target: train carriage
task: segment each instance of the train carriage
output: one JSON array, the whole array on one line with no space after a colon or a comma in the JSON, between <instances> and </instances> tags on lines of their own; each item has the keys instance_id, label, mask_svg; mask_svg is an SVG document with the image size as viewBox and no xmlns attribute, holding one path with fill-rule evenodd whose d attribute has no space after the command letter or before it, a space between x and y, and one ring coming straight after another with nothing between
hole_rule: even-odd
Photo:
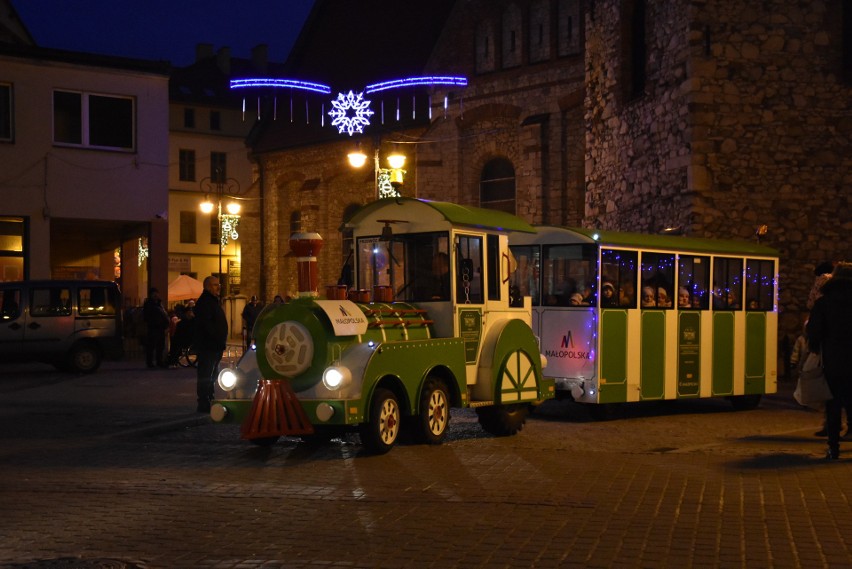
<instances>
[{"instance_id":1,"label":"train carriage","mask_svg":"<svg viewBox=\"0 0 852 569\"><path fill-rule=\"evenodd\" d=\"M777 391L778 252L758 243L542 226L533 234L515 233L509 241L519 267L512 277L512 287L533 299L533 330L540 337L542 352L549 362L545 374L554 380L558 398L569 398L581 403L601 404L670 399L728 396L736 408L756 407L762 394ZM605 415L609 405L591 407L594 414Z\"/></svg>"},{"instance_id":2,"label":"train carriage","mask_svg":"<svg viewBox=\"0 0 852 569\"><path fill-rule=\"evenodd\" d=\"M531 298L510 298L509 275L514 266L508 246L508 233L534 231L533 227L514 216L500 212L409 198L387 198L362 207L346 224L353 232L353 266L344 273L354 275L354 283L327 286L321 299L316 281L316 256L323 240L316 234L295 235L290 239L299 265L300 296L285 304L265 307L255 325L256 348L247 352L236 367L222 370L218 382L221 394L210 411L215 421L242 424L242 437L266 445L283 435L325 437L357 428L365 445L374 452L387 452L396 443L404 421L419 441L436 445L445 438L451 407L475 407L482 427L495 435L511 435L522 429L529 407L553 396L553 383L542 375L545 362L531 329Z\"/></svg>"}]
</instances>

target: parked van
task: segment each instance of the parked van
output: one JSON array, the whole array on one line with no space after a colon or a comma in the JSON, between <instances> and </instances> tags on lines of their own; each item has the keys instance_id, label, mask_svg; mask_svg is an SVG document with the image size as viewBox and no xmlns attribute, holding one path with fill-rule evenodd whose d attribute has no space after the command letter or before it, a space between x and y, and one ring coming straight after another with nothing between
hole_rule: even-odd
<instances>
[{"instance_id":1,"label":"parked van","mask_svg":"<svg viewBox=\"0 0 852 569\"><path fill-rule=\"evenodd\" d=\"M0 363L14 361L40 361L50 363L63 370L87 373L95 371L104 359L120 359L123 355L120 290L115 283L107 281L79 280L42 280L38 281L0 282Z\"/></svg>"}]
</instances>

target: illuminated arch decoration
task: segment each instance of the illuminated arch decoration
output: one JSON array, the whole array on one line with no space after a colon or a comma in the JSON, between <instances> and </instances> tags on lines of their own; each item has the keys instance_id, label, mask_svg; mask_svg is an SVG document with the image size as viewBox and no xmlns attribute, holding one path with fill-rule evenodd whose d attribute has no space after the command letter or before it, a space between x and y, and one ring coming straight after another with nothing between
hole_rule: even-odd
<instances>
[{"instance_id":1,"label":"illuminated arch decoration","mask_svg":"<svg viewBox=\"0 0 852 569\"><path fill-rule=\"evenodd\" d=\"M465 87L469 84L465 77L453 76L415 76L367 85L361 93L353 90L338 93L337 97L329 102L332 108L327 114L332 118L331 125L338 129L338 133L352 135L363 132L366 127L370 126L370 118L376 113L370 108L371 102L363 96L396 89L440 86ZM331 95L331 87L323 84L296 79L274 78L249 78L247 79L231 79L230 89L265 88L286 88L291 90L304 91L310 94ZM443 103L444 116L447 117L449 101L445 95ZM273 119L277 120L278 106L276 97L273 104ZM325 103L322 103L321 126L325 126ZM385 121L384 101L382 101L380 118L383 125ZM257 107L257 119L261 118L260 96L258 96ZM431 120L432 114L431 95L429 95L428 114ZM400 121L400 106L397 98L396 121ZM290 119L293 123L293 101L291 96L290 105ZM305 116L308 121L308 101L305 100ZM243 117L245 114L247 101L243 98ZM412 99L412 119L415 107L413 94Z\"/></svg>"}]
</instances>

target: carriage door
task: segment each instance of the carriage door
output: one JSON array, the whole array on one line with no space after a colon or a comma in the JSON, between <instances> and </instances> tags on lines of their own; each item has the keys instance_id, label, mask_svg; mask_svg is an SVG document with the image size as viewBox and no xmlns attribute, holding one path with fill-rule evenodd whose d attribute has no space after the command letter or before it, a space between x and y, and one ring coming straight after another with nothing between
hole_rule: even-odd
<instances>
[{"instance_id":1,"label":"carriage door","mask_svg":"<svg viewBox=\"0 0 852 569\"><path fill-rule=\"evenodd\" d=\"M456 333L464 342L467 377L468 384L475 383L481 343L485 334L484 300L483 235L457 234L454 239L453 255L454 267L454 277L453 298L456 315Z\"/></svg>"}]
</instances>

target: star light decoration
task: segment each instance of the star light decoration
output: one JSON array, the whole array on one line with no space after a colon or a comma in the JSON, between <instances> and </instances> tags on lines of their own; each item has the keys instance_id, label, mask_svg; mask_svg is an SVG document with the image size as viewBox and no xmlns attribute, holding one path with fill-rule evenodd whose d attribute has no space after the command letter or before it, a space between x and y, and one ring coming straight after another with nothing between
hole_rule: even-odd
<instances>
[{"instance_id":1,"label":"star light decoration","mask_svg":"<svg viewBox=\"0 0 852 569\"><path fill-rule=\"evenodd\" d=\"M351 136L356 132L363 133L363 129L370 124L369 119L374 113L370 108L370 101L363 98L363 93L355 94L351 89L347 94L339 93L336 99L331 102L333 109L328 112L332 119L332 126L337 127L340 134L345 132Z\"/></svg>"}]
</instances>

